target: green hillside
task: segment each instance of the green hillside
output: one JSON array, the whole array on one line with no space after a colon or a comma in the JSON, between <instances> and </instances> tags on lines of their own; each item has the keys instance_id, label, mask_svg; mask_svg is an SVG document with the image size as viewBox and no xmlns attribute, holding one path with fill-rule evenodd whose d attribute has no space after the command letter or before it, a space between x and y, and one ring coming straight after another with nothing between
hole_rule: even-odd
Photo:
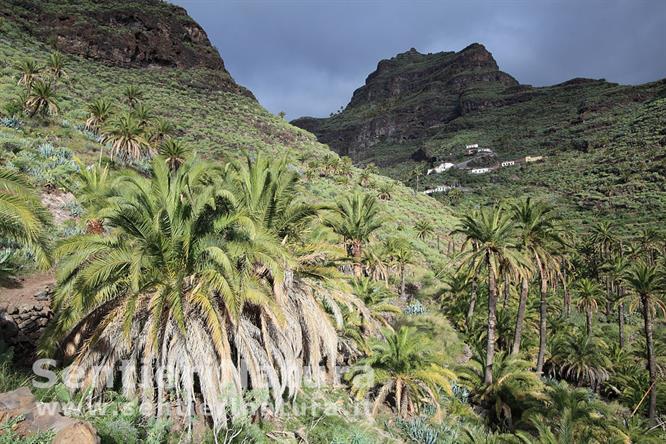
<instances>
[{"instance_id":1,"label":"green hillside","mask_svg":"<svg viewBox=\"0 0 666 444\"><path fill-rule=\"evenodd\" d=\"M421 179L421 189L443 184L459 184L470 189L466 201L471 205L490 203L503 197L524 195L547 196L565 209L571 218L580 219L580 215L619 219L635 230L659 222L666 209L664 190L666 131L666 80L638 86L619 85L602 80L576 79L554 86L537 88L520 84L498 69L493 57L480 45L472 45L457 53L422 54L409 52L381 62L344 111L326 119L297 119L294 123L312 131L339 152L347 153L358 163L376 162L386 174L415 186L413 170L430 168L443 162L461 162L467 159L464 147L471 144L493 149L497 157L480 164L486 166L527 156L548 156L545 162L527 167L510 167L481 176L471 175L466 170L452 170ZM392 90L390 85L402 85Z\"/></svg>"},{"instance_id":2,"label":"green hillside","mask_svg":"<svg viewBox=\"0 0 666 444\"><path fill-rule=\"evenodd\" d=\"M193 68L121 68L70 56L67 60L68 79L58 93L61 111L55 119L37 122L24 119L19 130L0 125L0 140L4 148L2 154L5 162L12 158L12 151L37 148L40 144L47 143L72 150L74 154L89 162L96 161L104 147L78 129L87 119L86 104L98 97L107 97L118 103L127 85L136 85L144 93L144 101L154 115L169 120L176 125L178 137L201 156L222 163L261 153L273 157L286 157L303 177L304 199L324 203L358 190L367 190L376 194L388 184L391 188L391 199L381 202L387 216L387 223L382 230L382 238L397 229L414 237L413 224L415 220L429 220L443 233L449 231L455 223L450 209L388 178L375 174L369 177L367 186L360 186L360 169L352 168L342 176L320 173L327 157L338 157L308 133L267 112L251 97L218 89L206 81L210 70ZM0 41L3 64L0 73L0 102L6 105L16 99L21 89L17 84L18 72L16 65L27 56L43 63L52 50L30 38L9 38L5 35ZM434 264L440 260L434 241L427 244L415 239L425 258ZM14 25L6 20L0 24L5 29Z\"/></svg>"}]
</instances>

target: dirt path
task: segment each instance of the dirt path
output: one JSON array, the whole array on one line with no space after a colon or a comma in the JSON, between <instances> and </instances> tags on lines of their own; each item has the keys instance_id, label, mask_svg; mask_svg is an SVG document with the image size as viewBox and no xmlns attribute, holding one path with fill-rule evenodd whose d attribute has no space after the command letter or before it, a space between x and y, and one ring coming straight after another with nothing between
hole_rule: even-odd
<instances>
[{"instance_id":1,"label":"dirt path","mask_svg":"<svg viewBox=\"0 0 666 444\"><path fill-rule=\"evenodd\" d=\"M48 298L45 297L47 292L53 288L55 284L55 276L53 271L37 273L20 279L18 281L7 287L0 286L0 307L12 305L17 306L34 304L35 305L43 305L48 302Z\"/></svg>"}]
</instances>

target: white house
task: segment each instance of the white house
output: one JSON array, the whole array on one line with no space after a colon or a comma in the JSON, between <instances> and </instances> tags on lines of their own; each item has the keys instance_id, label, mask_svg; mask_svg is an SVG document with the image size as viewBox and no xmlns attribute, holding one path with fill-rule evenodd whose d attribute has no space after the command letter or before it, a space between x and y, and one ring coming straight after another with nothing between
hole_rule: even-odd
<instances>
[{"instance_id":1,"label":"white house","mask_svg":"<svg viewBox=\"0 0 666 444\"><path fill-rule=\"evenodd\" d=\"M452 163L445 162L432 169L428 169L427 171L427 175L434 174L438 174L446 171L454 166L454 164Z\"/></svg>"},{"instance_id":2,"label":"white house","mask_svg":"<svg viewBox=\"0 0 666 444\"><path fill-rule=\"evenodd\" d=\"M525 158L525 162L528 163L540 161L544 159L544 157L542 156L526 156Z\"/></svg>"},{"instance_id":3,"label":"white house","mask_svg":"<svg viewBox=\"0 0 666 444\"><path fill-rule=\"evenodd\" d=\"M471 170L472 175L473 174L484 174L490 172L490 168L475 168Z\"/></svg>"},{"instance_id":4,"label":"white house","mask_svg":"<svg viewBox=\"0 0 666 444\"><path fill-rule=\"evenodd\" d=\"M478 153L493 153L493 150L489 148L480 148L475 151Z\"/></svg>"},{"instance_id":5,"label":"white house","mask_svg":"<svg viewBox=\"0 0 666 444\"><path fill-rule=\"evenodd\" d=\"M476 149L480 146L477 144L472 144L471 145L467 145L466 144L465 149Z\"/></svg>"},{"instance_id":6,"label":"white house","mask_svg":"<svg viewBox=\"0 0 666 444\"><path fill-rule=\"evenodd\" d=\"M427 195L428 195L439 192L445 192L450 190L454 187L446 185L445 185L440 185L433 189L429 189L424 191L423 193Z\"/></svg>"},{"instance_id":7,"label":"white house","mask_svg":"<svg viewBox=\"0 0 666 444\"><path fill-rule=\"evenodd\" d=\"M511 166L515 165L515 161L503 161L502 163L501 161L501 166L504 167Z\"/></svg>"}]
</instances>

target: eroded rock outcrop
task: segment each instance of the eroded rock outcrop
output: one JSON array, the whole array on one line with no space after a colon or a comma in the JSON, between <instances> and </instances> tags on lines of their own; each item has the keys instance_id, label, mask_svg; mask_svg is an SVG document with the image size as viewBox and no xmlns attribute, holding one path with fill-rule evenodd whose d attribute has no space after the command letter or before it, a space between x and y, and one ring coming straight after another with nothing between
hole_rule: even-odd
<instances>
[{"instance_id":1,"label":"eroded rock outcrop","mask_svg":"<svg viewBox=\"0 0 666 444\"><path fill-rule=\"evenodd\" d=\"M226 69L222 58L210 42L206 33L187 13L185 9L159 0L145 0L137 2L127 0L95 2L93 8L91 0L71 0L64 2L53 0L0 0L0 17L17 23L26 31L37 38L63 52L85 57L108 64L126 67L202 68L208 71L206 77L210 82L201 82L216 88L251 96L251 92L236 83Z\"/></svg>"},{"instance_id":2,"label":"eroded rock outcrop","mask_svg":"<svg viewBox=\"0 0 666 444\"><path fill-rule=\"evenodd\" d=\"M316 134L321 142L328 144L340 154L349 155L355 161L373 160L381 165L396 163L406 160L418 149L419 141L439 125L451 121L472 110L504 104L511 100L529 100L530 87L520 88L518 82L511 76L501 71L492 55L483 45L475 43L458 52L443 52L432 54L421 54L413 48L390 59L380 61L375 71L368 76L364 85L355 91L349 104L343 112L327 119L320 119L308 117L293 120L293 124ZM415 147L410 151L406 150L401 154L393 151L391 158L384 159L376 156L371 148L377 144L388 145L409 145ZM496 97L498 91L511 91L512 87L516 91L500 98Z\"/></svg>"}]
</instances>

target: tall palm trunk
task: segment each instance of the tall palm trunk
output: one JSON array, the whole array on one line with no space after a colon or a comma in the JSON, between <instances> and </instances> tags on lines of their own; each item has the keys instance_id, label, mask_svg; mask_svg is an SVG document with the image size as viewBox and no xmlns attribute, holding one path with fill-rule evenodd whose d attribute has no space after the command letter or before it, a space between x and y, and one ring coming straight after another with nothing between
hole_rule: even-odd
<instances>
[{"instance_id":1,"label":"tall palm trunk","mask_svg":"<svg viewBox=\"0 0 666 444\"><path fill-rule=\"evenodd\" d=\"M547 317L547 303L546 299L547 291L547 281L543 267L544 267L540 260L537 258L537 262L539 267L541 284L540 287L540 310L539 333L540 338L539 343L539 348L536 367L536 373L540 375L542 374L545 357L546 341Z\"/></svg>"},{"instance_id":2,"label":"tall palm trunk","mask_svg":"<svg viewBox=\"0 0 666 444\"><path fill-rule=\"evenodd\" d=\"M653 426L655 425L656 413L656 408L657 394L655 384L656 386L656 367L653 337L653 331L652 318L650 310L650 300L649 295L645 294L641 296L644 321L644 329L646 341L648 370L649 372L649 383L650 391L648 409L649 424Z\"/></svg>"},{"instance_id":3,"label":"tall palm trunk","mask_svg":"<svg viewBox=\"0 0 666 444\"><path fill-rule=\"evenodd\" d=\"M618 304L618 321L619 339L619 343L620 349L624 348L625 339L624 334L624 325L625 321L624 316L624 305L621 301ZM618 285L617 291L618 295L618 299L622 298L623 294L622 288Z\"/></svg>"},{"instance_id":4,"label":"tall palm trunk","mask_svg":"<svg viewBox=\"0 0 666 444\"><path fill-rule=\"evenodd\" d=\"M529 283L527 278L523 277L521 280L521 288L516 324L513 341L511 354L514 355L519 354L521 341L523 326L526 313L526 306L529 289Z\"/></svg>"},{"instance_id":5,"label":"tall palm trunk","mask_svg":"<svg viewBox=\"0 0 666 444\"><path fill-rule=\"evenodd\" d=\"M562 275L563 297L564 312L567 317L569 317L571 313L571 297L567 283L567 273L566 268L563 267Z\"/></svg>"},{"instance_id":6,"label":"tall palm trunk","mask_svg":"<svg viewBox=\"0 0 666 444\"><path fill-rule=\"evenodd\" d=\"M466 317L465 323L468 330L471 328L471 322L475 309L478 293L478 284L475 277L474 279L473 277L471 285L471 296L467 314Z\"/></svg>"},{"instance_id":7,"label":"tall palm trunk","mask_svg":"<svg viewBox=\"0 0 666 444\"><path fill-rule=\"evenodd\" d=\"M405 288L405 266L404 264L400 264L400 294L403 299L406 295Z\"/></svg>"},{"instance_id":8,"label":"tall palm trunk","mask_svg":"<svg viewBox=\"0 0 666 444\"><path fill-rule=\"evenodd\" d=\"M591 335L592 327L592 312L590 308L586 309L586 331L588 336Z\"/></svg>"},{"instance_id":9,"label":"tall palm trunk","mask_svg":"<svg viewBox=\"0 0 666 444\"><path fill-rule=\"evenodd\" d=\"M503 297L503 309L506 309L509 300L510 294L510 279L509 274L505 271L503 279L504 280Z\"/></svg>"},{"instance_id":10,"label":"tall palm trunk","mask_svg":"<svg viewBox=\"0 0 666 444\"><path fill-rule=\"evenodd\" d=\"M493 366L495 350L496 317L497 297L497 293L496 278L491 263L491 252L486 252L486 262L488 269L488 287L489 291L488 300L488 315L487 336L486 359L486 363L484 377L485 384L492 384L493 380Z\"/></svg>"},{"instance_id":11,"label":"tall palm trunk","mask_svg":"<svg viewBox=\"0 0 666 444\"><path fill-rule=\"evenodd\" d=\"M362 267L361 263L362 257L362 248L361 241L357 240L353 240L351 247L353 260L353 264L354 274L356 278L362 277Z\"/></svg>"}]
</instances>

